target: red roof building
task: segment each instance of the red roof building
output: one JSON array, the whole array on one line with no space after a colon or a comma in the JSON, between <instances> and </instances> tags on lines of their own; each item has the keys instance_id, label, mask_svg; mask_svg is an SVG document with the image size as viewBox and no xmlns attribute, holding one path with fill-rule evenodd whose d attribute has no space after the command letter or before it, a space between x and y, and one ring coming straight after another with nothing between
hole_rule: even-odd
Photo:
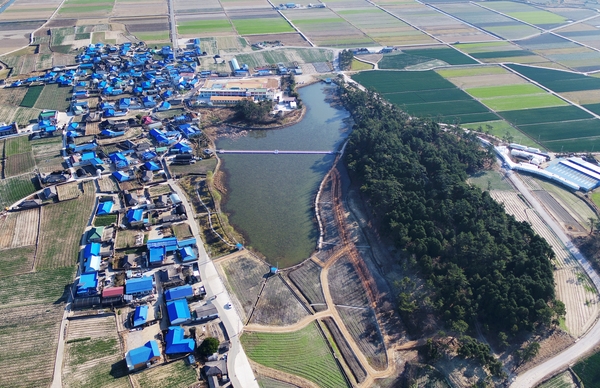
<instances>
[{"instance_id":1,"label":"red roof building","mask_svg":"<svg viewBox=\"0 0 600 388\"><path fill-rule=\"evenodd\" d=\"M123 296L124 292L124 287L113 287L111 288L105 288L102 293L102 297L104 298L111 297Z\"/></svg>"}]
</instances>

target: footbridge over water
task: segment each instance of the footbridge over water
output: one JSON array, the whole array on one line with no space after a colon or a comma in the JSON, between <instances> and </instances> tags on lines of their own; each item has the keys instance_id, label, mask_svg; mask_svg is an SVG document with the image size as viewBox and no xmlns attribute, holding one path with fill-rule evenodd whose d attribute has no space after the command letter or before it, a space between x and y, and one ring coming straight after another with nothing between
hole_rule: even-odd
<instances>
[{"instance_id":1,"label":"footbridge over water","mask_svg":"<svg viewBox=\"0 0 600 388\"><path fill-rule=\"evenodd\" d=\"M296 150L226 150L221 149L214 151L220 154L337 154L341 151L318 151Z\"/></svg>"}]
</instances>

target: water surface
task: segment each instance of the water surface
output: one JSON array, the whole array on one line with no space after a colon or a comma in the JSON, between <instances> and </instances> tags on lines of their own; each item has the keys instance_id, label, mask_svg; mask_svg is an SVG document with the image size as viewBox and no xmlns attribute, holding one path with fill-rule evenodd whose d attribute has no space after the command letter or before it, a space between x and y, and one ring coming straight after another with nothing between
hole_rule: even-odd
<instances>
[{"instance_id":1,"label":"water surface","mask_svg":"<svg viewBox=\"0 0 600 388\"><path fill-rule=\"evenodd\" d=\"M264 255L268 262L283 268L299 263L308 257L315 249L318 237L318 231L314 211L314 200L319 184L335 159L335 155L222 154L222 159L228 193L223 204L223 208L235 229L243 234L247 244ZM302 121L292 126L276 130L249 131L247 136L236 139L219 139L216 144L219 149L268 150L313 150L324 151L337 150L347 136L349 129L345 123L349 115L346 110L333 106L326 101L327 94L332 92L334 87L321 84L315 84L299 89L300 96L308 109Z\"/></svg>"}]
</instances>

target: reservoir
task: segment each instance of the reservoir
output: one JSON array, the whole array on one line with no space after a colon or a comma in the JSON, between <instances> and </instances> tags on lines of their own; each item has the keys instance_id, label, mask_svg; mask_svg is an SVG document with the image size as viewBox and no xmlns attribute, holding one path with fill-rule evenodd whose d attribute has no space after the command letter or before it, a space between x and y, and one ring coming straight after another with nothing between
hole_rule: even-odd
<instances>
[{"instance_id":1,"label":"reservoir","mask_svg":"<svg viewBox=\"0 0 600 388\"><path fill-rule=\"evenodd\" d=\"M227 194L222 207L229 216L230 222L237 231L243 234L247 245L263 254L269 263L284 268L294 265L309 257L315 249L318 238L318 231L314 209L314 199L321 181L332 165L336 155L312 154L219 154L226 177ZM327 96L335 91L335 87L322 84L315 84L298 89L300 96L308 111L300 123L281 129L248 131L248 135L235 139L224 138L217 140L217 149L232 150L286 150L325 151L338 150L350 131L346 123L349 113L343 108L331 105L327 100Z\"/></svg>"}]
</instances>

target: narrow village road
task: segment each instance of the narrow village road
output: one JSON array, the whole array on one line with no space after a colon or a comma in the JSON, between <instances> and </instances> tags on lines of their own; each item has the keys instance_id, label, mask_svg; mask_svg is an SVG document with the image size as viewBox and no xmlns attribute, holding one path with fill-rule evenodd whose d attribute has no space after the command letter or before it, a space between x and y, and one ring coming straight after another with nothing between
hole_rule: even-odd
<instances>
[{"instance_id":1,"label":"narrow village road","mask_svg":"<svg viewBox=\"0 0 600 388\"><path fill-rule=\"evenodd\" d=\"M600 342L600 321L599 319L585 335L579 338L575 344L548 360L521 374L512 380L510 387L517 388L533 387L545 378L558 371L577 361L581 356L595 348ZM600 290L600 278L590 264L573 244L570 239L563 231L556 221L552 218L537 199L531 193L516 174L511 171L507 171L507 176L515 186L569 250L573 256L581 265L593 282L596 288Z\"/></svg>"},{"instance_id":2,"label":"narrow village road","mask_svg":"<svg viewBox=\"0 0 600 388\"><path fill-rule=\"evenodd\" d=\"M232 306L230 298L219 275L213 262L209 257L205 249L200 233L198 225L194 217L195 213L182 189L178 186L176 181L169 179L168 182L181 199L187 213L192 232L198 243L198 262L201 279L207 293L207 298L212 299L212 302L218 310L220 318L224 325L231 343L228 360L228 367L229 375L234 387L251 388L259 388L259 387L247 357L240 343L239 336L242 333L244 325L234 307L226 307Z\"/></svg>"}]
</instances>

